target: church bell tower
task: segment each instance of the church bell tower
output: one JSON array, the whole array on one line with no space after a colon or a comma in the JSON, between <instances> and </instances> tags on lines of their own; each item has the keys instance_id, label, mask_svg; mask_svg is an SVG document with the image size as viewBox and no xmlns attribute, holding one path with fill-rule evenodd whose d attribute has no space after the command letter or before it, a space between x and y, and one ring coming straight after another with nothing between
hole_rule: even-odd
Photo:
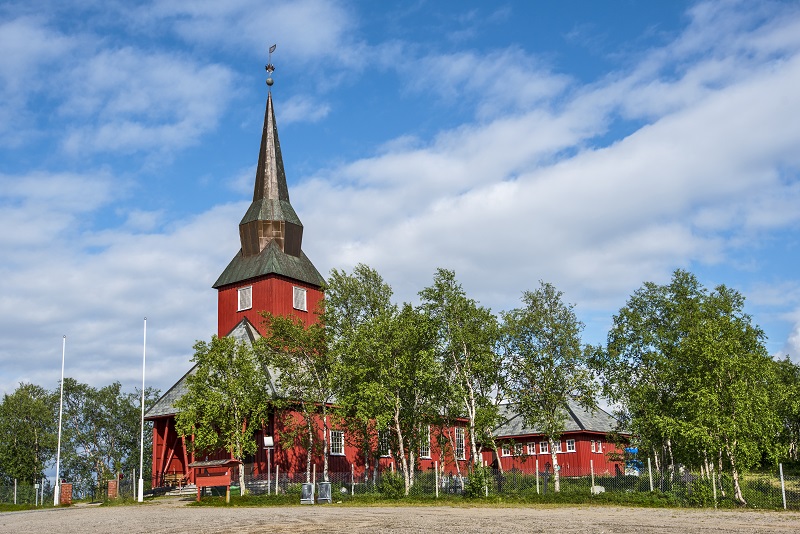
<instances>
[{"instance_id":1,"label":"church bell tower","mask_svg":"<svg viewBox=\"0 0 800 534\"><path fill-rule=\"evenodd\" d=\"M269 87L252 202L239 225L240 249L213 285L218 291L218 333L220 337L233 334L239 337L246 335L252 340L260 334L262 319L260 312L265 311L277 315L294 315L306 322L316 322L314 312L322 297L323 278L302 250L303 225L290 203L271 92L273 67L270 62L266 68L270 75L266 81Z\"/></svg>"}]
</instances>

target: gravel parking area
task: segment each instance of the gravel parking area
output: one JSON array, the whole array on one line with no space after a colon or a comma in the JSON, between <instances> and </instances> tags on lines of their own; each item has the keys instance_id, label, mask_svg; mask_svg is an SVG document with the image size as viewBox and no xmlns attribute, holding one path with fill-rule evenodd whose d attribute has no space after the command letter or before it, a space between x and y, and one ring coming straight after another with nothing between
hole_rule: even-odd
<instances>
[{"instance_id":1,"label":"gravel parking area","mask_svg":"<svg viewBox=\"0 0 800 534\"><path fill-rule=\"evenodd\" d=\"M243 533L366 532L495 532L499 533L522 532L640 533L663 532L705 533L712 532L800 532L800 512L733 510L659 509L588 506L574 507L371 507L338 507L334 505L246 508L189 507L186 500L171 498L140 505L109 507L79 505L68 508L0 514L0 532L43 533L170 533L187 532L210 533L235 532Z\"/></svg>"}]
</instances>

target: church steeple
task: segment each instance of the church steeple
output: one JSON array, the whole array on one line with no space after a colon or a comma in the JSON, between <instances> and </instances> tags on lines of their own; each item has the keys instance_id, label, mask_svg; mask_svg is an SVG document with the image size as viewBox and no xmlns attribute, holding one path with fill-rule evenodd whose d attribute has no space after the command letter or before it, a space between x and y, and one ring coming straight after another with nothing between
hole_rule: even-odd
<instances>
[{"instance_id":1,"label":"church steeple","mask_svg":"<svg viewBox=\"0 0 800 534\"><path fill-rule=\"evenodd\" d=\"M320 288L325 281L302 250L303 225L290 203L287 182L283 162L272 98L271 89L268 93L252 202L239 224L241 249L231 261L213 286L224 293L235 285L251 283L264 277L279 276L285 279L304 283L314 288ZM275 68L269 63L266 68L271 75ZM220 328L221 336L228 332L227 327ZM266 84L271 87L274 81L269 77ZM274 45L270 50L270 55L274 50ZM260 309L270 309L266 305Z\"/></svg>"},{"instance_id":2,"label":"church steeple","mask_svg":"<svg viewBox=\"0 0 800 534\"><path fill-rule=\"evenodd\" d=\"M242 253L245 257L259 254L274 240L282 251L293 256L300 256L302 241L303 226L290 203L287 184L274 113L271 90L268 95L252 204L239 224L239 229Z\"/></svg>"}]
</instances>

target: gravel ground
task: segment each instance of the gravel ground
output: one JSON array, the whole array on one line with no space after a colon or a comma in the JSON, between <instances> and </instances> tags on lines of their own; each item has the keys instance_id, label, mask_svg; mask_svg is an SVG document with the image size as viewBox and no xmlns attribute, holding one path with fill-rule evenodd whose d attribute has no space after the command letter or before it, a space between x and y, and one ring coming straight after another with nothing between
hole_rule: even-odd
<instances>
[{"instance_id":1,"label":"gravel ground","mask_svg":"<svg viewBox=\"0 0 800 534\"><path fill-rule=\"evenodd\" d=\"M0 513L0 532L34 533L124 533L170 533L187 532L210 533L235 532L241 533L366 532L489 532L493 533L528 532L634 533L674 532L697 533L720 532L800 532L800 513L795 512L634 508L587 506L577 507L340 507L333 505L249 508L187 507L187 501L173 498L140 505L109 507L87 505L36 511Z\"/></svg>"}]
</instances>

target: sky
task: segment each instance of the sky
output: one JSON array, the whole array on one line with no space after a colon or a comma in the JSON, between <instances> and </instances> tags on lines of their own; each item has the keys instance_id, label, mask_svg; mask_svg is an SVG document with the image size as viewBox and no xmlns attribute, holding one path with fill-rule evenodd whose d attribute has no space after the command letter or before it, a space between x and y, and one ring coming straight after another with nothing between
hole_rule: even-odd
<instances>
[{"instance_id":1,"label":"sky","mask_svg":"<svg viewBox=\"0 0 800 534\"><path fill-rule=\"evenodd\" d=\"M496 312L521 306L520 295L546 281L557 286L585 326L583 341L602 344L615 314L644 282L667 283L675 269L689 269L709 289L722 283L741 292L754 322L764 329L769 354L800 360L800 3L787 1L433 1L225 1L5 0L0 6L0 392L11 393L21 381L56 389L60 376L63 338L66 334L65 375L98 387L119 380L128 392L141 385L145 316L147 320L147 384L165 391L190 368L194 343L216 334L216 294L212 284L238 250L238 224L251 199L267 92L265 66L270 45L276 44L273 98L292 204L304 225L303 249L323 275L364 263L378 270L393 288L398 301L414 301L439 267L453 270L469 296Z\"/></svg>"}]
</instances>

